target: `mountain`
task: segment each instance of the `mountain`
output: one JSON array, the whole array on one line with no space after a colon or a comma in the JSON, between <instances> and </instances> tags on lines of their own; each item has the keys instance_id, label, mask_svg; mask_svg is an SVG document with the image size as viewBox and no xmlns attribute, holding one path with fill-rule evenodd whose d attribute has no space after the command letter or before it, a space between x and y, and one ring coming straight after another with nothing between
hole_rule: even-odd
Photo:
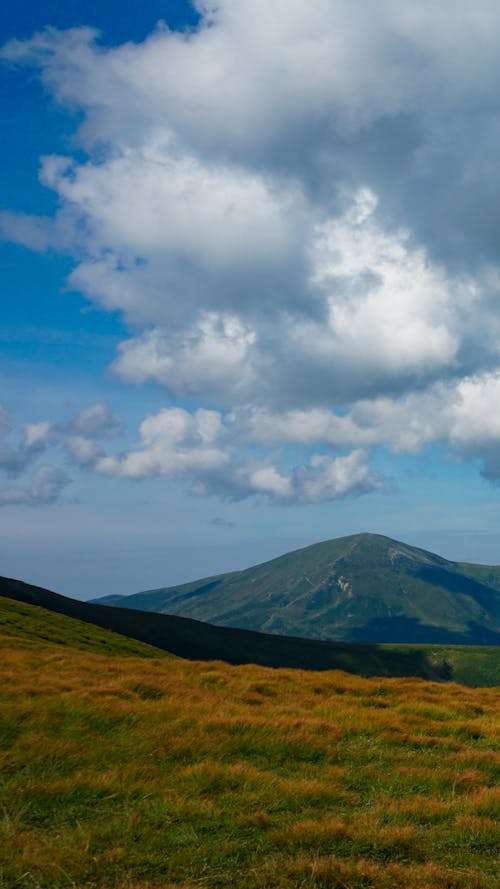
<instances>
[{"instance_id":1,"label":"mountain","mask_svg":"<svg viewBox=\"0 0 500 889\"><path fill-rule=\"evenodd\" d=\"M331 641L460 644L500 644L500 566L484 566L452 562L434 554L379 535L364 533L315 544L245 570L211 577L178 586L147 591L124 597L108 596L94 601L103 604L183 616L220 625Z\"/></svg>"},{"instance_id":2,"label":"mountain","mask_svg":"<svg viewBox=\"0 0 500 889\"><path fill-rule=\"evenodd\" d=\"M340 670L362 676L418 677L435 681L452 680L464 685L489 687L500 686L500 660L495 646L447 645L387 645L326 642L214 626L194 620L154 613L85 603L21 581L0 577L0 635L7 636L14 643L37 645L51 643L92 652L147 657L174 655L197 661L225 661L231 664L255 664L274 668L285 667L306 670Z\"/></svg>"}]
</instances>

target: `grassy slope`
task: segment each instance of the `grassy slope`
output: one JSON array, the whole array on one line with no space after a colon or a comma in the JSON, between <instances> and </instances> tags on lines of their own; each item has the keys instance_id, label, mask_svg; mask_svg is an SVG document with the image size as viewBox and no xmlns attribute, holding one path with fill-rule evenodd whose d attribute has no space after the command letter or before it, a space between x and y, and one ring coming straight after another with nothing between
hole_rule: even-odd
<instances>
[{"instance_id":1,"label":"grassy slope","mask_svg":"<svg viewBox=\"0 0 500 889\"><path fill-rule=\"evenodd\" d=\"M500 649L496 646L444 645L412 646L380 645L382 649L403 653L409 649L424 652L428 662L435 665L441 670L444 663L448 666L448 679L461 684L473 687L500 687Z\"/></svg>"},{"instance_id":2,"label":"grassy slope","mask_svg":"<svg viewBox=\"0 0 500 889\"><path fill-rule=\"evenodd\" d=\"M113 632L67 616L48 611L44 608L19 602L0 596L0 625L1 629L0 646L17 642L26 648L30 647L38 648L50 645L67 646L74 650L103 654L143 657L169 657L167 653L156 648Z\"/></svg>"},{"instance_id":3,"label":"grassy slope","mask_svg":"<svg viewBox=\"0 0 500 889\"><path fill-rule=\"evenodd\" d=\"M221 625L313 638L362 642L397 642L498 644L500 640L500 569L458 564L379 535L361 534L321 543L293 552L247 570L203 579L176 587L148 591L123 598L110 597L102 600L108 604L181 615Z\"/></svg>"},{"instance_id":4,"label":"grassy slope","mask_svg":"<svg viewBox=\"0 0 500 889\"><path fill-rule=\"evenodd\" d=\"M48 629L35 608L24 642L19 624L4 625L0 632L0 889L227 889L494 889L498 884L499 735L500 689L477 690L410 679L364 679L338 672L319 673L190 662L174 658L106 656L36 639L36 620L42 637Z\"/></svg>"},{"instance_id":5,"label":"grassy slope","mask_svg":"<svg viewBox=\"0 0 500 889\"><path fill-rule=\"evenodd\" d=\"M458 567L464 574L473 578L491 587L496 590L500 591L500 566L493 565L493 566L468 563L457 563Z\"/></svg>"}]
</instances>

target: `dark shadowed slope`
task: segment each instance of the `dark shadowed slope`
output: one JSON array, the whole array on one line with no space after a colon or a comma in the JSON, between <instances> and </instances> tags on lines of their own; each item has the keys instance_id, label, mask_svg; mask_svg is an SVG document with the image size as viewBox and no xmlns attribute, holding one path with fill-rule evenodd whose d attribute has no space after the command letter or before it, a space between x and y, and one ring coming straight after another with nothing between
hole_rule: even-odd
<instances>
[{"instance_id":1,"label":"dark shadowed slope","mask_svg":"<svg viewBox=\"0 0 500 889\"><path fill-rule=\"evenodd\" d=\"M176 614L221 625L327 640L366 642L488 644L500 644L500 568L454 563L431 553L379 535L360 534L312 545L246 570L202 579L188 584L144 592L125 597L107 597L96 601L115 606Z\"/></svg>"}]
</instances>

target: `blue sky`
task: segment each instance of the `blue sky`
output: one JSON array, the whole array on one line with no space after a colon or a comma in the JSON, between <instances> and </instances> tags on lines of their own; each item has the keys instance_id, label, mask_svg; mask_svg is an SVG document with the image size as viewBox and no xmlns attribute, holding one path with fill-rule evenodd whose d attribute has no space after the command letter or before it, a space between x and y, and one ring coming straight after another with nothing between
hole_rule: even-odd
<instances>
[{"instance_id":1,"label":"blue sky","mask_svg":"<svg viewBox=\"0 0 500 889\"><path fill-rule=\"evenodd\" d=\"M0 455L1 572L84 598L109 592L127 593L248 565L320 539L367 530L384 533L466 561L500 562L500 379L499 244L500 218L498 52L500 13L493 2L435 4L319 2L312 17L306 1L226 0L119 4L100 1L11 5L1 13L2 195L0 205L2 289Z\"/></svg>"}]
</instances>

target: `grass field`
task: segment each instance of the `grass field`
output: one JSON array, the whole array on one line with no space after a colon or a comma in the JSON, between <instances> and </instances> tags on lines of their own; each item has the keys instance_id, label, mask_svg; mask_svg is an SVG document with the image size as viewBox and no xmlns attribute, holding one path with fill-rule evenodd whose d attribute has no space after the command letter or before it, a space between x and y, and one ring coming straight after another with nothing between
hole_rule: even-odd
<instances>
[{"instance_id":1,"label":"grass field","mask_svg":"<svg viewBox=\"0 0 500 889\"><path fill-rule=\"evenodd\" d=\"M36 608L2 625L0 641L0 888L11 889L156 889L205 887L259 889L418 889L495 889L498 885L500 791L499 688L475 689L414 679L364 679L336 671L319 673L215 663L193 663L170 657L86 624L68 640L65 616L48 615L49 625L37 624ZM112 649L121 645L137 646L134 652Z\"/></svg>"}]
</instances>

